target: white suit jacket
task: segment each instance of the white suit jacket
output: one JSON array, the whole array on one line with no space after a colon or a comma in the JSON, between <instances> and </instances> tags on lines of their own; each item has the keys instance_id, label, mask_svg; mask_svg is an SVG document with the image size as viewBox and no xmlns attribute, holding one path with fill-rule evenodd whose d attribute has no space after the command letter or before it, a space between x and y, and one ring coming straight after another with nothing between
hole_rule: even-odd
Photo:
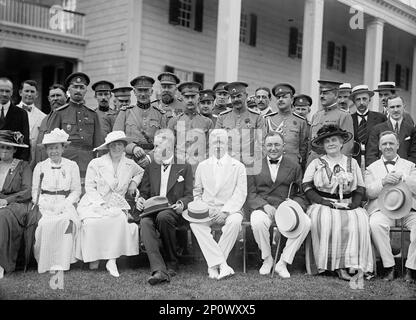
<instances>
[{"instance_id":1,"label":"white suit jacket","mask_svg":"<svg viewBox=\"0 0 416 320\"><path fill-rule=\"evenodd\" d=\"M379 159L371 164L367 169L365 173L365 182L367 195L369 200L370 200L366 208L369 215L379 210L377 199L383 188L382 180L388 173L386 168L382 159ZM399 157L394 167L394 171L403 173L405 182L413 193L413 209L416 210L416 168L414 163Z\"/></svg>"},{"instance_id":2,"label":"white suit jacket","mask_svg":"<svg viewBox=\"0 0 416 320\"><path fill-rule=\"evenodd\" d=\"M201 162L198 166L195 173L194 200L201 200L208 204L210 208L217 208L224 212L234 213L241 211L247 196L247 178L245 166L241 163L228 155L225 155L224 162L223 174L219 175L215 173L216 167L216 158L212 157ZM216 176L220 180L216 184Z\"/></svg>"}]
</instances>

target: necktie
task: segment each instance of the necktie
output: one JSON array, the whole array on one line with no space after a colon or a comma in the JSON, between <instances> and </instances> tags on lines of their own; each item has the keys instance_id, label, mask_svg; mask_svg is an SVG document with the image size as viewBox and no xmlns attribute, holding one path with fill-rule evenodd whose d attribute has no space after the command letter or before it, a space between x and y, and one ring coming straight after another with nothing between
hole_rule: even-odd
<instances>
[{"instance_id":1,"label":"necktie","mask_svg":"<svg viewBox=\"0 0 416 320\"><path fill-rule=\"evenodd\" d=\"M31 112L32 108L33 107L27 106L25 103L24 105L23 103L22 108L28 112Z\"/></svg>"},{"instance_id":2,"label":"necktie","mask_svg":"<svg viewBox=\"0 0 416 320\"><path fill-rule=\"evenodd\" d=\"M0 128L2 128L4 126L5 122L4 110L4 106L3 105L1 109L0 120Z\"/></svg>"},{"instance_id":3,"label":"necktie","mask_svg":"<svg viewBox=\"0 0 416 320\"><path fill-rule=\"evenodd\" d=\"M399 134L399 126L397 121L394 128L396 134Z\"/></svg>"},{"instance_id":4,"label":"necktie","mask_svg":"<svg viewBox=\"0 0 416 320\"><path fill-rule=\"evenodd\" d=\"M367 141L368 137L367 122L365 118L366 117L368 113L364 115L361 115L357 113L358 116L361 117L361 121L358 127L357 131L358 139L360 142L365 144Z\"/></svg>"},{"instance_id":5,"label":"necktie","mask_svg":"<svg viewBox=\"0 0 416 320\"><path fill-rule=\"evenodd\" d=\"M279 160L273 160L271 159L269 160L270 164L278 164Z\"/></svg>"},{"instance_id":6,"label":"necktie","mask_svg":"<svg viewBox=\"0 0 416 320\"><path fill-rule=\"evenodd\" d=\"M163 163L163 172L165 172L168 168L170 164L169 163L167 164Z\"/></svg>"},{"instance_id":7,"label":"necktie","mask_svg":"<svg viewBox=\"0 0 416 320\"><path fill-rule=\"evenodd\" d=\"M384 164L386 165L390 164L394 166L396 162L391 160L387 160L389 161L385 161Z\"/></svg>"}]
</instances>

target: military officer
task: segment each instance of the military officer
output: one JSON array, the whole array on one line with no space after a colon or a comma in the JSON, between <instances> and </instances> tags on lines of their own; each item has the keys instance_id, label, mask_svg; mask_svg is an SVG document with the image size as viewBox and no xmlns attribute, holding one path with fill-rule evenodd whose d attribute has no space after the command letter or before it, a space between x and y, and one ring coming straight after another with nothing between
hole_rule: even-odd
<instances>
[{"instance_id":1,"label":"military officer","mask_svg":"<svg viewBox=\"0 0 416 320\"><path fill-rule=\"evenodd\" d=\"M84 103L84 99L90 80L88 76L83 73L77 72L68 76L65 81L66 87L68 88L70 99L68 103L56 109L52 114L47 124L47 131L49 132L56 128L65 130L69 135L69 139L70 143L63 153L63 157L67 158L76 162L79 166L81 178L85 178L86 169L89 163L94 157L93 149L101 145L104 141L98 116L94 109L87 107Z\"/></svg>"},{"instance_id":2,"label":"military officer","mask_svg":"<svg viewBox=\"0 0 416 320\"><path fill-rule=\"evenodd\" d=\"M124 131L127 137L132 141L126 147L126 155L133 159L144 169L150 162L150 157L147 156L154 147L153 141L156 131L162 128L166 128L166 121L165 111L159 108L156 101L151 103L151 98L153 91L153 85L155 81L153 78L146 76L138 76L130 82L136 96L137 101L136 105L122 106L114 124L113 131Z\"/></svg>"},{"instance_id":3,"label":"military officer","mask_svg":"<svg viewBox=\"0 0 416 320\"><path fill-rule=\"evenodd\" d=\"M215 99L213 111L213 114L218 115L222 112L232 109L232 106L229 102L230 97L228 92L224 87L229 83L225 82L216 82L214 85L212 90L215 92Z\"/></svg>"},{"instance_id":4,"label":"military officer","mask_svg":"<svg viewBox=\"0 0 416 320\"><path fill-rule=\"evenodd\" d=\"M227 130L229 134L232 144L228 147L231 148L230 154L238 160L245 164L248 174L254 174L261 168L262 150L262 142L266 132L264 120L260 113L247 107L247 94L246 89L248 85L242 82L234 82L226 85L225 88L229 93L232 101L233 108L220 114L217 120L215 128Z\"/></svg>"},{"instance_id":5,"label":"military officer","mask_svg":"<svg viewBox=\"0 0 416 320\"><path fill-rule=\"evenodd\" d=\"M306 119L307 123L310 128L310 123L308 120L308 114L309 116L311 110L311 106L313 102L311 97L307 95L303 94L299 94L294 96L293 101L294 112L299 115Z\"/></svg>"},{"instance_id":6,"label":"military officer","mask_svg":"<svg viewBox=\"0 0 416 320\"><path fill-rule=\"evenodd\" d=\"M276 112L265 115L265 120L267 131L276 131L281 133L284 137L285 145L284 144L283 154L287 156L295 162L300 164L304 163L307 155L308 141L308 129L306 119L292 111L293 98L295 93L295 90L292 85L285 83L276 84L272 89L272 93L276 97L277 101L278 112Z\"/></svg>"},{"instance_id":7,"label":"military officer","mask_svg":"<svg viewBox=\"0 0 416 320\"><path fill-rule=\"evenodd\" d=\"M174 116L178 115L184 111L185 107L184 103L182 98L176 96L177 92L177 86L180 82L180 80L175 74L168 72L164 72L159 74L157 78L159 80L161 88L161 98L159 102L159 106L162 110L166 111L166 116L168 120Z\"/></svg>"},{"instance_id":8,"label":"military officer","mask_svg":"<svg viewBox=\"0 0 416 320\"><path fill-rule=\"evenodd\" d=\"M111 90L114 89L114 84L106 80L100 80L92 85L92 89L96 92L94 96L98 103L98 108L95 110L100 120L100 124L102 132L102 136L105 137L111 132L117 115L114 111L110 109L110 100L112 95Z\"/></svg>"},{"instance_id":9,"label":"military officer","mask_svg":"<svg viewBox=\"0 0 416 320\"><path fill-rule=\"evenodd\" d=\"M341 83L339 82L323 80L319 80L320 88L320 99L323 109L315 113L312 118L310 134L308 134L311 142L317 135L318 130L324 125L331 124L337 125L342 129L353 134L354 133L352 117L348 112L339 108L337 103L339 86ZM317 149L313 150L310 146L307 165L313 160L323 153L323 149ZM346 155L352 155L354 139L352 139L344 145L341 152Z\"/></svg>"},{"instance_id":10,"label":"military officer","mask_svg":"<svg viewBox=\"0 0 416 320\"><path fill-rule=\"evenodd\" d=\"M130 87L117 87L119 88L115 88L110 92L112 92L114 96L113 103L114 107L113 111L118 115L119 112L121 107L125 106L127 107L131 105L131 91L134 89Z\"/></svg>"},{"instance_id":11,"label":"military officer","mask_svg":"<svg viewBox=\"0 0 416 320\"><path fill-rule=\"evenodd\" d=\"M185 103L185 108L184 112L170 119L168 123L168 128L174 131L177 141L177 156L178 160L186 161L194 166L201 161L205 159L208 139L210 130L214 128L214 125L211 119L201 115L198 111L199 92L203 86L199 83L195 82L184 82L179 85L178 90L180 91Z\"/></svg>"},{"instance_id":12,"label":"military officer","mask_svg":"<svg viewBox=\"0 0 416 320\"><path fill-rule=\"evenodd\" d=\"M207 89L205 90L201 90L199 93L199 108L201 115L202 115L212 120L214 126L215 126L218 116L213 114L213 109L215 97L215 94L213 90Z\"/></svg>"}]
</instances>

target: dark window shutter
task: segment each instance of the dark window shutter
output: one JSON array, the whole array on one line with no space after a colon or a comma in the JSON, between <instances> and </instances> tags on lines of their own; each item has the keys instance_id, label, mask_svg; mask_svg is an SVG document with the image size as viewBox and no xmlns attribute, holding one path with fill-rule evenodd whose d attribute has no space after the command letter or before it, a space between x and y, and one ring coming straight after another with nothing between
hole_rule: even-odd
<instances>
[{"instance_id":1,"label":"dark window shutter","mask_svg":"<svg viewBox=\"0 0 416 320\"><path fill-rule=\"evenodd\" d=\"M202 86L203 88L204 86L204 75L203 73L195 72L193 74L193 81L200 83Z\"/></svg>"},{"instance_id":2,"label":"dark window shutter","mask_svg":"<svg viewBox=\"0 0 416 320\"><path fill-rule=\"evenodd\" d=\"M401 81L401 66L400 64L396 64L395 75L395 79L396 85L397 87L401 87L402 86Z\"/></svg>"},{"instance_id":3,"label":"dark window shutter","mask_svg":"<svg viewBox=\"0 0 416 320\"><path fill-rule=\"evenodd\" d=\"M169 9L169 23L174 25L178 25L179 23L179 18L180 0L170 0Z\"/></svg>"},{"instance_id":4,"label":"dark window shutter","mask_svg":"<svg viewBox=\"0 0 416 320\"><path fill-rule=\"evenodd\" d=\"M297 56L297 52L298 34L298 30L296 27L292 27L290 28L289 41L289 57L295 57Z\"/></svg>"},{"instance_id":5,"label":"dark window shutter","mask_svg":"<svg viewBox=\"0 0 416 320\"><path fill-rule=\"evenodd\" d=\"M342 63L341 70L344 74L346 71L346 66L347 52L347 48L346 46L342 46Z\"/></svg>"},{"instance_id":6,"label":"dark window shutter","mask_svg":"<svg viewBox=\"0 0 416 320\"><path fill-rule=\"evenodd\" d=\"M327 59L327 67L328 69L332 69L334 64L334 60L335 44L333 41L328 41Z\"/></svg>"},{"instance_id":7,"label":"dark window shutter","mask_svg":"<svg viewBox=\"0 0 416 320\"><path fill-rule=\"evenodd\" d=\"M200 32L202 32L203 28L203 13L204 1L202 0L196 0L195 6L196 4L195 11L195 25L194 30Z\"/></svg>"},{"instance_id":8,"label":"dark window shutter","mask_svg":"<svg viewBox=\"0 0 416 320\"><path fill-rule=\"evenodd\" d=\"M257 30L257 15L255 14L250 14L250 36L249 45L254 47L256 46Z\"/></svg>"},{"instance_id":9,"label":"dark window shutter","mask_svg":"<svg viewBox=\"0 0 416 320\"><path fill-rule=\"evenodd\" d=\"M410 69L408 68L406 68L406 76L405 83L406 81L405 86L405 90L408 91L409 91L410 85Z\"/></svg>"},{"instance_id":10,"label":"dark window shutter","mask_svg":"<svg viewBox=\"0 0 416 320\"><path fill-rule=\"evenodd\" d=\"M174 67L166 65L165 64L164 71L167 72L174 73Z\"/></svg>"},{"instance_id":11,"label":"dark window shutter","mask_svg":"<svg viewBox=\"0 0 416 320\"><path fill-rule=\"evenodd\" d=\"M381 80L383 81L388 81L389 77L389 62L386 60L384 63L384 79Z\"/></svg>"}]
</instances>

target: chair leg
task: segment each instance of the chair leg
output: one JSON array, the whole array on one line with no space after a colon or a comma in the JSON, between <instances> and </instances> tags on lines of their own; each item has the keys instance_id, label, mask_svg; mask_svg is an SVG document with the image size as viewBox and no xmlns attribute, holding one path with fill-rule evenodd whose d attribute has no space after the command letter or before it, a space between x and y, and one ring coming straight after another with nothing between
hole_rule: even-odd
<instances>
[{"instance_id":1,"label":"chair leg","mask_svg":"<svg viewBox=\"0 0 416 320\"><path fill-rule=\"evenodd\" d=\"M244 226L242 226L243 245L243 273L246 273L246 261L247 257L246 244L246 227Z\"/></svg>"},{"instance_id":2,"label":"chair leg","mask_svg":"<svg viewBox=\"0 0 416 320\"><path fill-rule=\"evenodd\" d=\"M401 226L401 273L403 277L404 275L404 229L403 222L404 224L404 220L402 217Z\"/></svg>"},{"instance_id":3,"label":"chair leg","mask_svg":"<svg viewBox=\"0 0 416 320\"><path fill-rule=\"evenodd\" d=\"M280 250L281 236L280 232L277 229L276 236L277 237L278 237L277 245L274 259L272 271L271 278L275 277L274 276L276 263L277 263L277 258L279 254Z\"/></svg>"}]
</instances>

